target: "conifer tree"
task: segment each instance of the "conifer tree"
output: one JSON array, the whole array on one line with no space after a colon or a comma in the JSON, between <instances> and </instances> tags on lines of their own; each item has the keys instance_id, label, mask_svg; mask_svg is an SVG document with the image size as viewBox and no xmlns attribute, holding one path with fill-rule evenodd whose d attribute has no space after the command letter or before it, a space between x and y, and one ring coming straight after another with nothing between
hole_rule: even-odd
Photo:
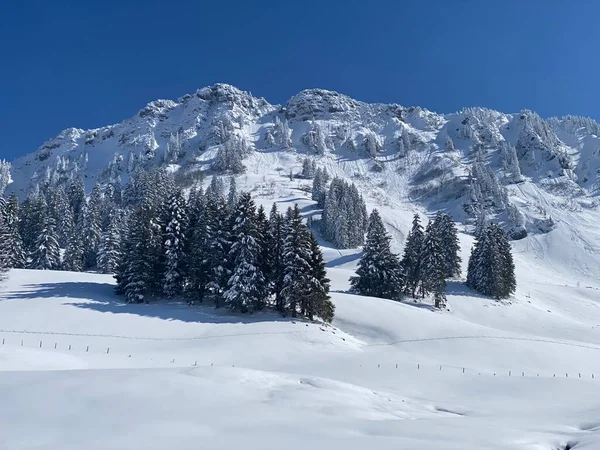
<instances>
[{"instance_id":1,"label":"conifer tree","mask_svg":"<svg viewBox=\"0 0 600 450\"><path fill-rule=\"evenodd\" d=\"M115 210L109 217L109 223L105 231L102 233L98 251L98 258L97 265L99 270L103 273L114 273L117 269L120 257L121 245L121 236L123 225L121 213Z\"/></svg>"},{"instance_id":2,"label":"conifer tree","mask_svg":"<svg viewBox=\"0 0 600 450\"><path fill-rule=\"evenodd\" d=\"M30 269L47 270L55 270L60 268L60 253L54 220L46 215L44 215L42 228L40 233L36 240L35 248L31 255L31 261L29 265Z\"/></svg>"},{"instance_id":3,"label":"conifer tree","mask_svg":"<svg viewBox=\"0 0 600 450\"><path fill-rule=\"evenodd\" d=\"M317 240L313 234L309 233L311 259L310 260L310 273L308 287L308 294L305 299L306 306L303 306L304 314L312 321L315 315L330 323L333 319L335 310L335 306L328 295L330 287L330 281L327 277L325 265L322 253Z\"/></svg>"},{"instance_id":4,"label":"conifer tree","mask_svg":"<svg viewBox=\"0 0 600 450\"><path fill-rule=\"evenodd\" d=\"M183 289L183 284L185 277L185 262L186 238L188 225L187 208L185 200L180 191L175 191L167 201L164 223L162 243L165 260L163 293L169 298L182 294Z\"/></svg>"},{"instance_id":5,"label":"conifer tree","mask_svg":"<svg viewBox=\"0 0 600 450\"><path fill-rule=\"evenodd\" d=\"M303 298L309 293L307 289L310 280L311 264L311 247L309 234L302 220L297 203L293 209L289 208L286 214L286 237L284 243L283 253L284 273L281 294L284 304L284 311L293 317L297 317L299 307L302 305Z\"/></svg>"},{"instance_id":6,"label":"conifer tree","mask_svg":"<svg viewBox=\"0 0 600 450\"><path fill-rule=\"evenodd\" d=\"M236 207L238 201L238 197L236 184L235 177L231 176L233 177L230 177L229 185L229 189L227 199L227 207L229 212L231 213Z\"/></svg>"},{"instance_id":7,"label":"conifer tree","mask_svg":"<svg viewBox=\"0 0 600 450\"><path fill-rule=\"evenodd\" d=\"M351 289L361 295L392 299L398 298L403 288L403 283L399 258L390 249L391 236L387 233L378 210L374 209L369 218L366 242L363 248L363 253L356 272L357 277L350 277Z\"/></svg>"},{"instance_id":8,"label":"conifer tree","mask_svg":"<svg viewBox=\"0 0 600 450\"><path fill-rule=\"evenodd\" d=\"M77 229L72 232L72 233L68 240L61 266L62 270L76 272L80 272L84 270L84 245L81 231Z\"/></svg>"},{"instance_id":9,"label":"conifer tree","mask_svg":"<svg viewBox=\"0 0 600 450\"><path fill-rule=\"evenodd\" d=\"M451 216L445 213L438 213L435 218L433 225L435 232L439 239L442 250L445 263L445 278L455 278L460 276L461 272L461 259L459 255L460 246L456 224Z\"/></svg>"},{"instance_id":10,"label":"conifer tree","mask_svg":"<svg viewBox=\"0 0 600 450\"><path fill-rule=\"evenodd\" d=\"M271 289L271 293L275 295L275 308L280 312L284 313L284 305L283 298L281 294L283 287L284 270L285 268L283 258L284 250L284 244L286 236L286 223L283 215L278 212L276 204L274 203L270 212L269 223L269 243L268 247L269 251L269 263L270 267L269 274L269 278Z\"/></svg>"},{"instance_id":11,"label":"conifer tree","mask_svg":"<svg viewBox=\"0 0 600 450\"><path fill-rule=\"evenodd\" d=\"M421 250L420 265L420 272L422 292L423 295L430 292L433 294L436 308L441 309L445 307L446 301L445 291L446 287L445 275L446 265L440 237L437 232L438 230L433 226L433 222L430 221L427 227Z\"/></svg>"},{"instance_id":12,"label":"conifer tree","mask_svg":"<svg viewBox=\"0 0 600 450\"><path fill-rule=\"evenodd\" d=\"M212 193L207 190L206 201L206 247L204 251L209 269L208 278L205 289L206 293L211 297L217 309L221 306L222 294L227 287L227 283L231 275L231 267L228 256L231 245L230 228L229 219L225 202L222 197L215 200Z\"/></svg>"},{"instance_id":13,"label":"conifer tree","mask_svg":"<svg viewBox=\"0 0 600 450\"><path fill-rule=\"evenodd\" d=\"M407 237L401 264L405 279L405 288L407 293L415 297L421 280L421 251L424 239L424 234L419 215L415 213L413 220L411 229Z\"/></svg>"},{"instance_id":14,"label":"conifer tree","mask_svg":"<svg viewBox=\"0 0 600 450\"><path fill-rule=\"evenodd\" d=\"M102 233L101 224L102 220L101 215L102 201L102 195L100 186L97 182L93 189L88 204L83 206L84 210L84 225L83 229L84 257L84 268L91 268L96 266L98 249Z\"/></svg>"},{"instance_id":15,"label":"conifer tree","mask_svg":"<svg viewBox=\"0 0 600 450\"><path fill-rule=\"evenodd\" d=\"M509 297L516 289L515 267L511 251L511 247L506 235L500 226L492 223L487 225L483 231L478 235L469 260L467 278L467 286L484 295L499 299Z\"/></svg>"},{"instance_id":16,"label":"conifer tree","mask_svg":"<svg viewBox=\"0 0 600 450\"><path fill-rule=\"evenodd\" d=\"M149 204L144 203L135 209L128 222L127 234L123 242L121 257L115 277L117 281L117 292L124 294L128 302L133 303L148 302L151 295L155 293L155 282L152 278L158 276L155 272L156 262L156 247L157 237L160 238L159 228L156 223L154 210Z\"/></svg>"},{"instance_id":17,"label":"conifer tree","mask_svg":"<svg viewBox=\"0 0 600 450\"><path fill-rule=\"evenodd\" d=\"M232 310L238 310L242 312L251 312L262 309L265 305L267 296L266 281L260 263L262 250L257 240L256 211L255 205L249 193L242 193L233 214L232 244L229 256L234 263L233 272L227 283L227 288L223 294L224 303Z\"/></svg>"},{"instance_id":18,"label":"conifer tree","mask_svg":"<svg viewBox=\"0 0 600 450\"><path fill-rule=\"evenodd\" d=\"M0 216L4 219L5 232L4 237L0 236L0 247L5 259L4 265L9 268L24 268L26 265L26 257L19 229L19 209L18 200L14 194L5 202L0 196L0 201L2 205L0 209Z\"/></svg>"},{"instance_id":19,"label":"conifer tree","mask_svg":"<svg viewBox=\"0 0 600 450\"><path fill-rule=\"evenodd\" d=\"M207 239L207 215L209 212L206 206L207 199L201 189L197 191L193 191L190 196L189 203L189 239L187 239L187 271L186 294L190 302L202 302L204 298L210 270L209 264L209 257Z\"/></svg>"}]
</instances>

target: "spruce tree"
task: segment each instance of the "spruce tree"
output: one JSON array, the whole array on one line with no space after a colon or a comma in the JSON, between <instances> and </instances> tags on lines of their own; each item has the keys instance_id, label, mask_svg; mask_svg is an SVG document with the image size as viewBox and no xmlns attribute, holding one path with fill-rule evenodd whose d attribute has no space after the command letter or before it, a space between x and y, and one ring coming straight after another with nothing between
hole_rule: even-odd
<instances>
[{"instance_id":1,"label":"spruce tree","mask_svg":"<svg viewBox=\"0 0 600 450\"><path fill-rule=\"evenodd\" d=\"M516 290L515 269L511 251L511 247L506 235L500 226L492 223L487 225L482 232L478 235L469 260L467 278L467 286L484 295L498 299L507 298Z\"/></svg>"},{"instance_id":2,"label":"spruce tree","mask_svg":"<svg viewBox=\"0 0 600 450\"><path fill-rule=\"evenodd\" d=\"M217 309L221 306L222 294L227 287L228 281L231 275L231 265L228 256L231 245L230 226L226 205L222 197L215 199L211 191L207 190L206 201L206 234L205 247L202 252L206 255L208 267L210 268L205 289L206 294L211 297Z\"/></svg>"},{"instance_id":3,"label":"spruce tree","mask_svg":"<svg viewBox=\"0 0 600 450\"><path fill-rule=\"evenodd\" d=\"M461 272L461 259L459 255L460 246L456 224L451 216L445 213L438 213L435 218L433 225L436 234L439 238L445 263L445 278L456 278L460 276Z\"/></svg>"},{"instance_id":4,"label":"spruce tree","mask_svg":"<svg viewBox=\"0 0 600 450\"><path fill-rule=\"evenodd\" d=\"M179 295L183 292L183 284L185 277L185 269L186 258L185 254L188 223L187 210L185 199L180 191L175 191L171 196L167 202L162 241L165 260L164 269L163 293L169 298Z\"/></svg>"},{"instance_id":5,"label":"spruce tree","mask_svg":"<svg viewBox=\"0 0 600 450\"><path fill-rule=\"evenodd\" d=\"M234 263L233 272L227 283L227 288L223 294L224 301L229 309L244 312L251 312L262 309L266 305L267 285L261 266L262 249L257 241L256 210L255 205L249 193L242 193L233 214L232 239L232 244L229 256Z\"/></svg>"},{"instance_id":6,"label":"spruce tree","mask_svg":"<svg viewBox=\"0 0 600 450\"><path fill-rule=\"evenodd\" d=\"M286 217L286 237L284 243L283 253L284 273L281 294L284 305L284 312L296 318L304 297L309 294L307 287L310 281L311 263L311 251L310 236L302 220L297 203L293 209L289 207Z\"/></svg>"},{"instance_id":7,"label":"spruce tree","mask_svg":"<svg viewBox=\"0 0 600 450\"><path fill-rule=\"evenodd\" d=\"M280 312L284 313L284 303L281 293L283 286L284 270L285 268L283 259L284 245L286 234L286 224L284 216L278 212L276 204L274 203L270 212L269 221L269 229L268 233L269 239L269 254L268 258L270 267L269 274L271 293L275 295L275 308Z\"/></svg>"},{"instance_id":8,"label":"spruce tree","mask_svg":"<svg viewBox=\"0 0 600 450\"><path fill-rule=\"evenodd\" d=\"M421 250L420 265L420 273L422 294L433 293L436 308L441 309L445 307L446 301L445 291L446 287L445 275L446 267L446 263L440 237L437 232L438 230L433 226L433 222L430 221L427 227Z\"/></svg>"},{"instance_id":9,"label":"spruce tree","mask_svg":"<svg viewBox=\"0 0 600 450\"><path fill-rule=\"evenodd\" d=\"M209 265L209 257L207 239L207 216L210 212L206 206L206 200L201 188L197 191L193 191L190 196L189 203L189 239L187 239L187 271L186 294L190 302L202 302L204 298L211 268Z\"/></svg>"},{"instance_id":10,"label":"spruce tree","mask_svg":"<svg viewBox=\"0 0 600 450\"><path fill-rule=\"evenodd\" d=\"M84 248L82 234L80 230L76 228L68 239L61 266L62 270L76 272L80 272L84 270Z\"/></svg>"},{"instance_id":11,"label":"spruce tree","mask_svg":"<svg viewBox=\"0 0 600 450\"><path fill-rule=\"evenodd\" d=\"M231 213L236 207L238 200L238 196L235 177L231 176L229 182L229 189L227 199L227 207L229 212Z\"/></svg>"},{"instance_id":12,"label":"spruce tree","mask_svg":"<svg viewBox=\"0 0 600 450\"><path fill-rule=\"evenodd\" d=\"M419 215L415 213L412 224L412 227L407 236L403 256L401 262L401 267L404 273L405 281L405 286L406 292L415 298L421 279L421 274L420 270L421 262L421 251L424 239L424 234Z\"/></svg>"},{"instance_id":13,"label":"spruce tree","mask_svg":"<svg viewBox=\"0 0 600 450\"><path fill-rule=\"evenodd\" d=\"M40 233L36 240L35 248L31 255L31 261L29 265L30 269L45 270L56 270L60 268L60 252L54 220L48 216L44 216L42 228Z\"/></svg>"},{"instance_id":14,"label":"spruce tree","mask_svg":"<svg viewBox=\"0 0 600 450\"><path fill-rule=\"evenodd\" d=\"M19 229L19 209L18 200L14 194L5 203L4 201L0 214L4 220L5 227L4 238L0 237L0 246L4 255L6 268L24 268L27 261ZM4 200L1 197L0 201Z\"/></svg>"},{"instance_id":15,"label":"spruce tree","mask_svg":"<svg viewBox=\"0 0 600 450\"><path fill-rule=\"evenodd\" d=\"M374 209L369 218L366 242L363 248L363 253L356 271L356 276L350 278L352 290L361 295L392 299L397 299L402 292L403 284L399 258L392 252L390 247L391 237L386 230L378 210Z\"/></svg>"},{"instance_id":16,"label":"spruce tree","mask_svg":"<svg viewBox=\"0 0 600 450\"><path fill-rule=\"evenodd\" d=\"M121 234L123 225L122 221L121 212L115 211L110 216L108 225L105 231L102 233L98 251L98 258L97 265L99 270L103 273L114 273L117 269L120 257L121 245Z\"/></svg>"},{"instance_id":17,"label":"spruce tree","mask_svg":"<svg viewBox=\"0 0 600 450\"><path fill-rule=\"evenodd\" d=\"M315 315L330 323L333 319L335 310L335 306L328 295L330 287L330 281L327 277L325 265L322 253L317 240L313 234L309 232L310 248L310 271L309 282L307 287L308 293L305 299L305 306L303 306L304 314L312 321Z\"/></svg>"},{"instance_id":18,"label":"spruce tree","mask_svg":"<svg viewBox=\"0 0 600 450\"><path fill-rule=\"evenodd\" d=\"M103 199L100 186L97 182L93 189L88 204L83 206L84 210L83 240L84 246L84 268L92 268L96 266L98 249L100 243L102 230L101 227L102 222L101 213Z\"/></svg>"},{"instance_id":19,"label":"spruce tree","mask_svg":"<svg viewBox=\"0 0 600 450\"><path fill-rule=\"evenodd\" d=\"M127 233L123 242L121 257L115 277L117 281L117 292L123 294L128 302L133 303L148 302L150 297L154 294L155 282L152 278L157 276L155 272L156 256L155 250L159 228L156 224L155 212L149 204L144 203L135 209L128 222Z\"/></svg>"}]
</instances>

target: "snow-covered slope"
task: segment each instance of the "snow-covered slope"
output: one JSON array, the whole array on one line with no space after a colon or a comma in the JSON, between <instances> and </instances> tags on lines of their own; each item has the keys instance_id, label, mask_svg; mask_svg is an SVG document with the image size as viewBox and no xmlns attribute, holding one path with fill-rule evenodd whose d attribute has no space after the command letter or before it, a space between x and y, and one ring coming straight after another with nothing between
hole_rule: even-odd
<instances>
[{"instance_id":1,"label":"snow-covered slope","mask_svg":"<svg viewBox=\"0 0 600 450\"><path fill-rule=\"evenodd\" d=\"M449 283L449 311L439 313L421 304L403 303L345 294L354 263L327 250L336 316L332 326L285 319L268 313L233 315L206 307L192 307L176 302L146 305L123 304L114 294L111 276L63 272L12 270L8 281L0 287L0 404L0 434L4 448L19 449L212 449L337 448L360 449L373 446L382 449L562 449L570 441L579 449L596 449L600 444L600 403L597 395L600 371L600 298L596 287L570 284L543 270L543 262L526 260L517 255L519 290L510 303L499 303L473 295L458 283ZM462 237L463 252L467 251L471 241Z\"/></svg>"}]
</instances>

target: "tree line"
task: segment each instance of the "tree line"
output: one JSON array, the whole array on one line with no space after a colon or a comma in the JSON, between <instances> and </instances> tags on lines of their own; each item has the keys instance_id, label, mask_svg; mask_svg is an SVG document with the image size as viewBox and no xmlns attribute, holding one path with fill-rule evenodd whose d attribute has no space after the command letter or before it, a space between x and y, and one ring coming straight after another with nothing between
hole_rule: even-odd
<instances>
[{"instance_id":1,"label":"tree line","mask_svg":"<svg viewBox=\"0 0 600 450\"><path fill-rule=\"evenodd\" d=\"M168 173L159 169L136 174L125 189L108 189L103 193L97 184L86 202L81 181L74 182L66 193L59 188L43 190L20 204L14 196L0 204L0 267L6 267L79 271L89 269L115 274L118 292L129 302L146 302L159 297L186 297L190 303L203 302L241 312L253 312L271 306L284 315L332 320L334 313L322 253L314 235L308 231L297 205L282 214L274 204L268 218L262 205L257 208L249 193L238 193L233 177L227 193L222 179L214 176L206 191L193 190L187 199Z\"/></svg>"}]
</instances>

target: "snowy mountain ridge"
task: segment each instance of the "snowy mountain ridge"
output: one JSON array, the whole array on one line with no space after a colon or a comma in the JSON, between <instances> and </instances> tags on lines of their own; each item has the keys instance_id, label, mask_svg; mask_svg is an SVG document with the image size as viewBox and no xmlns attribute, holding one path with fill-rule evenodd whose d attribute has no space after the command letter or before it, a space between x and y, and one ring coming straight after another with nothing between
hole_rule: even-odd
<instances>
[{"instance_id":1,"label":"snowy mountain ridge","mask_svg":"<svg viewBox=\"0 0 600 450\"><path fill-rule=\"evenodd\" d=\"M68 128L45 143L35 152L13 161L11 171L12 181L7 190L22 197L46 185L65 184L81 175L89 192L95 183L127 182L130 174L140 168L163 166L174 172L179 184L190 186L212 174L245 173L240 185L265 194L265 185L281 185L291 172L299 174L303 159L309 157L331 173L355 183L370 205L383 208L384 219L401 242L407 226L395 216L398 208L409 211L414 207L432 211L446 210L469 228L484 219L496 219L517 240L528 235L537 241L550 231L563 226L558 232L579 243L574 247L595 255L600 240L583 236L600 217L597 210L600 182L600 125L590 119L573 116L545 120L528 109L516 114L506 114L485 108L465 108L460 113L438 114L419 107L405 107L395 104L369 104L332 91L317 89L302 90L281 107L226 84L215 84L176 100L157 100L149 103L134 116L120 123L90 130ZM594 256L572 266L590 274L600 267L600 260ZM241 160L243 167L231 165L231 158Z\"/></svg>"}]
</instances>

